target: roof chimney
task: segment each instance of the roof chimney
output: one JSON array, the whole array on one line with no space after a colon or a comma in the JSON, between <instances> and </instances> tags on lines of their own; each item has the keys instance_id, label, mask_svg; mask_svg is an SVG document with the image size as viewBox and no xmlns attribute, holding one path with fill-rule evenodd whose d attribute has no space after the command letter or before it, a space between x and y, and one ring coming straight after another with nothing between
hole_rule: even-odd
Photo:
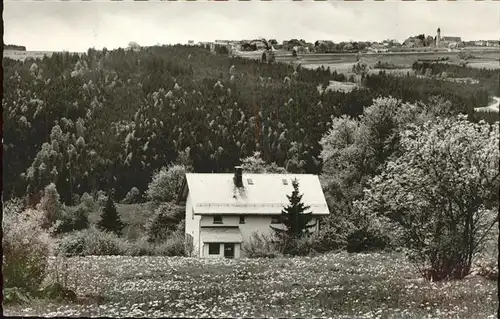
<instances>
[{"instance_id":1,"label":"roof chimney","mask_svg":"<svg viewBox=\"0 0 500 319\"><path fill-rule=\"evenodd\" d=\"M235 168L234 183L236 187L243 187L242 174L242 167L240 166L235 166Z\"/></svg>"}]
</instances>

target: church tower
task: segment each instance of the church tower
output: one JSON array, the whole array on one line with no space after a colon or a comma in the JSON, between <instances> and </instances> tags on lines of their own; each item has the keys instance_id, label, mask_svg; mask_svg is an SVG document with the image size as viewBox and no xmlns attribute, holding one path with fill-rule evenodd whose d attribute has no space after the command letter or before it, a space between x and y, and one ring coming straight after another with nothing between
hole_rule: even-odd
<instances>
[{"instance_id":1,"label":"church tower","mask_svg":"<svg viewBox=\"0 0 500 319\"><path fill-rule=\"evenodd\" d=\"M436 47L439 47L441 38L441 31L439 27L438 26L437 32L436 43Z\"/></svg>"}]
</instances>

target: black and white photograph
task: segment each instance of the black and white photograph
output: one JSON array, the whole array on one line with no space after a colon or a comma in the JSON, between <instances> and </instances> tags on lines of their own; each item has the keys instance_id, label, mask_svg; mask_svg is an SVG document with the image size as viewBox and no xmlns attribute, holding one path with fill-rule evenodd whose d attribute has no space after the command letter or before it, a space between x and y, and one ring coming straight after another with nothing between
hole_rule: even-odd
<instances>
[{"instance_id":1,"label":"black and white photograph","mask_svg":"<svg viewBox=\"0 0 500 319\"><path fill-rule=\"evenodd\" d=\"M7 0L3 2L3 35L2 142L3 146L2 303L4 317L121 318L445 318L496 318L500 315L498 270L500 174L500 1L290 1L286 0L264 1L61 1Z\"/></svg>"}]
</instances>

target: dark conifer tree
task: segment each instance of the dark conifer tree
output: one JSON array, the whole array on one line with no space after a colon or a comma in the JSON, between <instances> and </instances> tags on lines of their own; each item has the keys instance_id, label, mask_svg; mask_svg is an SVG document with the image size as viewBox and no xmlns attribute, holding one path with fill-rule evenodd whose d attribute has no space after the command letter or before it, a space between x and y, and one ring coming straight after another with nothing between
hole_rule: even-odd
<instances>
[{"instance_id":1,"label":"dark conifer tree","mask_svg":"<svg viewBox=\"0 0 500 319\"><path fill-rule=\"evenodd\" d=\"M271 226L280 241L284 253L293 254L293 247L295 247L294 243L299 239L307 235L310 228L314 228L317 224L309 224L312 219L312 212L305 212L311 207L305 205L302 201L303 194L299 194L299 184L297 179L293 179L292 184L294 189L291 195L287 195L290 204L283 209L279 219L284 226L284 228L278 228Z\"/></svg>"},{"instance_id":2,"label":"dark conifer tree","mask_svg":"<svg viewBox=\"0 0 500 319\"><path fill-rule=\"evenodd\" d=\"M114 202L110 193L109 195L106 204L101 214L101 218L97 225L100 230L106 231L110 231L115 233L119 236L121 236L124 225L119 216Z\"/></svg>"}]
</instances>

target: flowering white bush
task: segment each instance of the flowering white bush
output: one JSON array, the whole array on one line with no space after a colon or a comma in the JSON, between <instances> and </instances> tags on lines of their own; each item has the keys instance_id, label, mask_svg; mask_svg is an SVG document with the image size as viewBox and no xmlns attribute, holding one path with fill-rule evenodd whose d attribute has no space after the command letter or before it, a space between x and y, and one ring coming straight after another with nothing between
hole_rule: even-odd
<instances>
[{"instance_id":1,"label":"flowering white bush","mask_svg":"<svg viewBox=\"0 0 500 319\"><path fill-rule=\"evenodd\" d=\"M370 187L365 193L365 200L358 206L363 210L385 215L402 226L405 233L406 243L412 252L411 258L423 268L423 274L436 280L448 278L462 278L468 274L472 265L472 258L479 252L486 237L498 219L499 187L499 127L497 121L493 126L483 122L475 124L462 117L440 119L435 122L428 122L421 126L409 127L407 131L401 133L402 155L393 161L388 161L384 171L371 180Z\"/></svg>"},{"instance_id":2,"label":"flowering white bush","mask_svg":"<svg viewBox=\"0 0 500 319\"><path fill-rule=\"evenodd\" d=\"M261 152L254 152L253 156L251 156L241 159L241 165L244 172L253 173L272 173L283 174L287 173L284 167L279 167L276 163L268 164L261 158Z\"/></svg>"},{"instance_id":3,"label":"flowering white bush","mask_svg":"<svg viewBox=\"0 0 500 319\"><path fill-rule=\"evenodd\" d=\"M44 220L44 212L32 209L25 210L21 210L19 203L12 202L5 205L2 227L3 233L3 266L4 288L19 288L29 293L33 293L37 291L45 277L48 257L52 250L53 244L48 232L41 227Z\"/></svg>"},{"instance_id":4,"label":"flowering white bush","mask_svg":"<svg viewBox=\"0 0 500 319\"><path fill-rule=\"evenodd\" d=\"M167 167L164 167L159 171L155 173L151 182L148 187L147 194L150 199L154 201L161 202L169 202L173 200L177 194L184 178L186 171L185 167L182 165L171 165Z\"/></svg>"}]
</instances>

